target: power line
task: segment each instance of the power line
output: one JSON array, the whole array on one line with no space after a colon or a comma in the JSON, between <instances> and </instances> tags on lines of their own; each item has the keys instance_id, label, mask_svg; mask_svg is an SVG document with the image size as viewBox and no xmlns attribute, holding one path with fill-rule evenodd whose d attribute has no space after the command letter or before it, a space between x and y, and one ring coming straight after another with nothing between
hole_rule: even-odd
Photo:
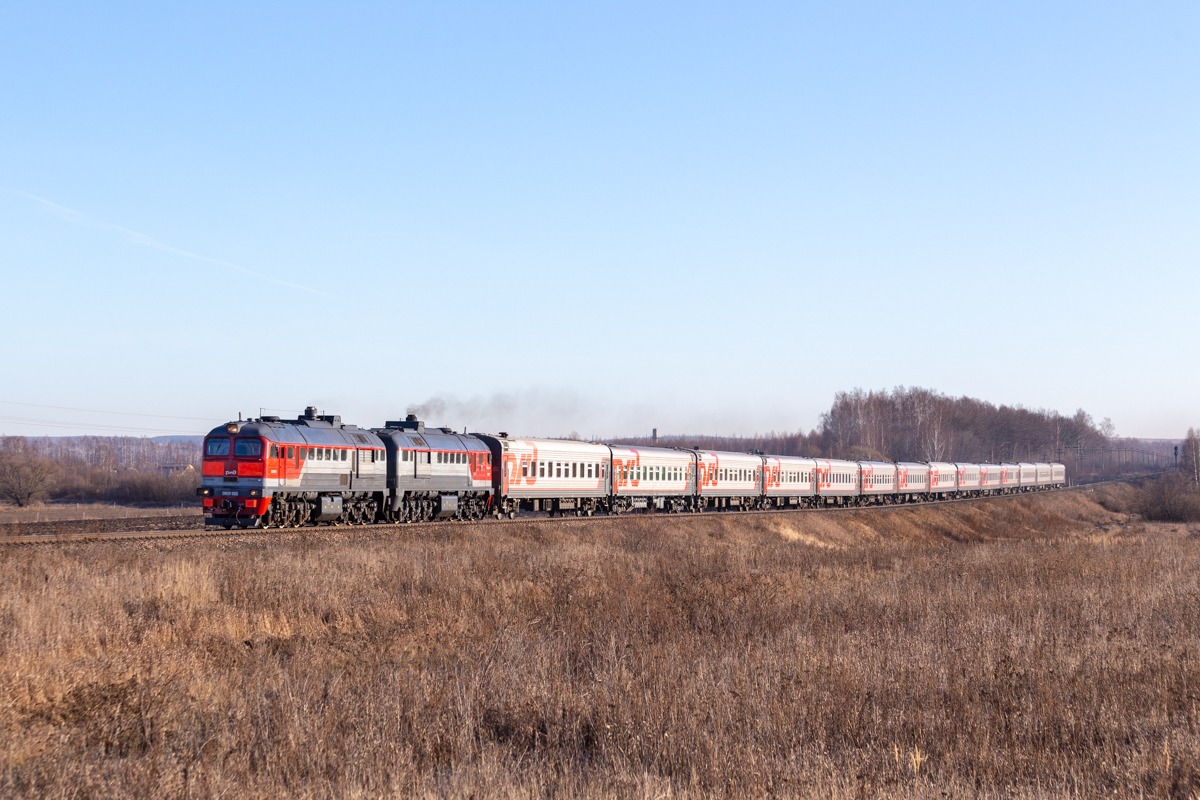
<instances>
[{"instance_id":1,"label":"power line","mask_svg":"<svg viewBox=\"0 0 1200 800\"><path fill-rule=\"evenodd\" d=\"M61 410L65 410L81 412L140 417L211 422L220 422L225 421L217 418L198 418L190 417L123 412L88 409L16 402L0 400L0 404Z\"/></svg>"},{"instance_id":2,"label":"power line","mask_svg":"<svg viewBox=\"0 0 1200 800\"><path fill-rule=\"evenodd\" d=\"M91 430L99 430L135 433L149 433L191 435L203 435L194 430L184 431L161 428L150 428L97 424L78 422L63 422L32 418L28 418L0 415L0 421L4 421L34 426L86 431Z\"/></svg>"}]
</instances>

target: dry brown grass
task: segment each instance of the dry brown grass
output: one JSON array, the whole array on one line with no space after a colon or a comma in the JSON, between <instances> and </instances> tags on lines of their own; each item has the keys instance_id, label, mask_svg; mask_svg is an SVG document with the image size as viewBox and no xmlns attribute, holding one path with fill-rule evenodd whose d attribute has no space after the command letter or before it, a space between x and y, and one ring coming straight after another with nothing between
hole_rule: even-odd
<instances>
[{"instance_id":1,"label":"dry brown grass","mask_svg":"<svg viewBox=\"0 0 1200 800\"><path fill-rule=\"evenodd\" d=\"M57 797L114 796L238 797L814 795L828 797L1196 796L1200 782L1200 535L1182 526L1147 526L1101 508L1092 493L896 511L739 517L650 518L425 531L417 538L383 538L370 530L211 542L0 550L0 670L4 701L0 713L0 794Z\"/></svg>"}]
</instances>

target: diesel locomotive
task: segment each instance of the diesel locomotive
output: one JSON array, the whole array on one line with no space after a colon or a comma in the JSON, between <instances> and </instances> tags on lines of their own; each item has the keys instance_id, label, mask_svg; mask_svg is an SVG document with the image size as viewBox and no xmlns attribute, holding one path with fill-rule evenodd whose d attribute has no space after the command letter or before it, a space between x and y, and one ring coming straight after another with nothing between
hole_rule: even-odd
<instances>
[{"instance_id":1,"label":"diesel locomotive","mask_svg":"<svg viewBox=\"0 0 1200 800\"><path fill-rule=\"evenodd\" d=\"M436 519L477 520L487 516L512 518L523 511L570 515L802 508L902 503L1047 490L1067 485L1063 463L914 463L862 462L671 448L633 447L566 440L515 438L505 434L459 434L449 428L428 428L413 416L369 430L343 423L338 415L321 415L311 406L294 421L267 416L214 428L204 439L201 496L208 525L247 528L427 521Z\"/></svg>"}]
</instances>

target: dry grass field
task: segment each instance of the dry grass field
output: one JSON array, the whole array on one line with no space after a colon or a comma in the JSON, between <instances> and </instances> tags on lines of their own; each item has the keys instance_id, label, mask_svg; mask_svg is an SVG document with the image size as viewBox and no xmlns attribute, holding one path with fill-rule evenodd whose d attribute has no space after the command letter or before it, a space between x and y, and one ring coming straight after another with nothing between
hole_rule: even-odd
<instances>
[{"instance_id":1,"label":"dry grass field","mask_svg":"<svg viewBox=\"0 0 1200 800\"><path fill-rule=\"evenodd\" d=\"M1198 797L1200 778L1200 528L1129 521L1120 488L927 508L826 514L630 518L484 527L450 526L399 535L357 530L184 542L0 548L0 760L0 795L52 797L670 797L743 796L898 797Z\"/></svg>"},{"instance_id":2,"label":"dry grass field","mask_svg":"<svg viewBox=\"0 0 1200 800\"><path fill-rule=\"evenodd\" d=\"M159 507L139 507L106 503L55 503L23 508L0 504L0 526L10 526L14 524L73 521L110 520L172 516L186 516L203 517L203 510L198 503L193 503Z\"/></svg>"}]
</instances>

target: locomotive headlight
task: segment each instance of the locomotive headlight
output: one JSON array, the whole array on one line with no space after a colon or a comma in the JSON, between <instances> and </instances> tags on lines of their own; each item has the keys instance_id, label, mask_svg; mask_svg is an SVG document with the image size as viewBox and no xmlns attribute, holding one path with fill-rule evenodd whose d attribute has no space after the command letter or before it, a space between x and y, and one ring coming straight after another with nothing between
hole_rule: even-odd
<instances>
[{"instance_id":1,"label":"locomotive headlight","mask_svg":"<svg viewBox=\"0 0 1200 800\"><path fill-rule=\"evenodd\" d=\"M248 493L250 497L257 497L261 496L261 489L251 489Z\"/></svg>"},{"instance_id":2,"label":"locomotive headlight","mask_svg":"<svg viewBox=\"0 0 1200 800\"><path fill-rule=\"evenodd\" d=\"M237 423L229 423L225 426L227 433L234 434L238 434L239 427Z\"/></svg>"},{"instance_id":3,"label":"locomotive headlight","mask_svg":"<svg viewBox=\"0 0 1200 800\"><path fill-rule=\"evenodd\" d=\"M203 497L211 497L213 494L213 489L210 487L199 487L197 490L197 495Z\"/></svg>"}]
</instances>

